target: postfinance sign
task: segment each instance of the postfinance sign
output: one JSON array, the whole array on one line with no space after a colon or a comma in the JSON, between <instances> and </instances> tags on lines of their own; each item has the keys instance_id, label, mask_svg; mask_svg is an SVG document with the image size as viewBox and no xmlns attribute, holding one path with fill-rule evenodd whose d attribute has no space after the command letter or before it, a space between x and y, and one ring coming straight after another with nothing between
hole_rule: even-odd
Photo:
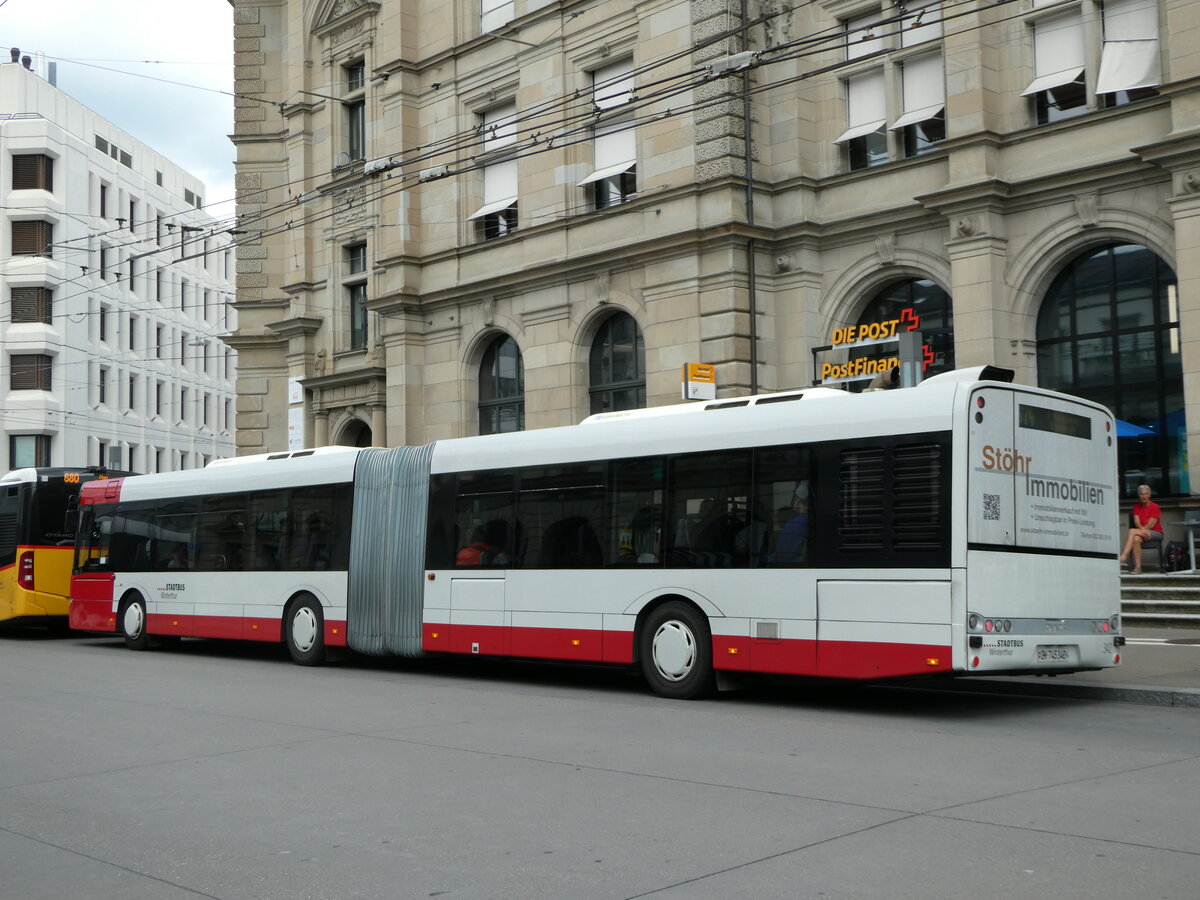
<instances>
[{"instance_id":1,"label":"postfinance sign","mask_svg":"<svg viewBox=\"0 0 1200 900\"><path fill-rule=\"evenodd\" d=\"M834 329L830 341L833 349L851 349L897 342L900 331L913 331L920 328L920 318L911 306L902 310L898 317L881 321L848 326ZM834 383L867 379L896 368L901 364L898 355L879 359L862 357L842 363L823 363L820 372L820 383ZM923 367L927 368L933 360L932 352L925 346Z\"/></svg>"}]
</instances>

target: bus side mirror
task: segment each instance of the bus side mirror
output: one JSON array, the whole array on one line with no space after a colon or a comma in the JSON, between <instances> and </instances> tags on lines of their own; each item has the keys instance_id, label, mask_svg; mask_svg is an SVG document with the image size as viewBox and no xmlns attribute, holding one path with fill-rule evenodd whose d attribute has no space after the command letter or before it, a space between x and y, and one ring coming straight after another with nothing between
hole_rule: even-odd
<instances>
[{"instance_id":1,"label":"bus side mirror","mask_svg":"<svg viewBox=\"0 0 1200 900\"><path fill-rule=\"evenodd\" d=\"M79 518L79 512L77 508L68 508L64 514L64 519L63 532L74 535L77 529Z\"/></svg>"}]
</instances>

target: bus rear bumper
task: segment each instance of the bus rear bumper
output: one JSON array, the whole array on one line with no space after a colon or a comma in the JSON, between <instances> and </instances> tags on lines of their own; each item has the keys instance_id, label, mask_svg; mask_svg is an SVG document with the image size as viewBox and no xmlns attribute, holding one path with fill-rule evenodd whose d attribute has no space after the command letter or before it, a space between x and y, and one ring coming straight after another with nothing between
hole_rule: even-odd
<instances>
[{"instance_id":1,"label":"bus rear bumper","mask_svg":"<svg viewBox=\"0 0 1200 900\"><path fill-rule=\"evenodd\" d=\"M1064 674L1077 671L1110 668L1120 664L1120 655L1124 640L1119 634L1107 633L1093 635L1069 634L1016 635L988 636L982 640L973 635L969 647L964 671L970 674L995 674L1017 670L1030 674Z\"/></svg>"}]
</instances>

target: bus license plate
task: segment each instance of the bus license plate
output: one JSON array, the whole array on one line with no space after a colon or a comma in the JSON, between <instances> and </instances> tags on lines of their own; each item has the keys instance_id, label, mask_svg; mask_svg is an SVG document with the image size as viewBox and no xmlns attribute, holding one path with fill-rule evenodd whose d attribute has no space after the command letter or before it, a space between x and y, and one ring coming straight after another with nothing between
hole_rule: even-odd
<instances>
[{"instance_id":1,"label":"bus license plate","mask_svg":"<svg viewBox=\"0 0 1200 900\"><path fill-rule=\"evenodd\" d=\"M1038 662L1055 663L1077 663L1077 648L1069 645L1044 645L1037 647L1035 657Z\"/></svg>"}]
</instances>

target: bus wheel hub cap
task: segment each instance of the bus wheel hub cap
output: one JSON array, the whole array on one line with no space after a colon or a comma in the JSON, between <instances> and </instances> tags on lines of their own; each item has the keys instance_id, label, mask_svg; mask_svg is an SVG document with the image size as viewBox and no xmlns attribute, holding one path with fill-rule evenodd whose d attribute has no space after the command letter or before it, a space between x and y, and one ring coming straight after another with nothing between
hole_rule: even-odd
<instances>
[{"instance_id":1,"label":"bus wheel hub cap","mask_svg":"<svg viewBox=\"0 0 1200 900\"><path fill-rule=\"evenodd\" d=\"M311 649L315 642L316 636L316 622L311 610L305 608L298 611L294 617L293 624L293 638L297 648L303 652Z\"/></svg>"},{"instance_id":2,"label":"bus wheel hub cap","mask_svg":"<svg viewBox=\"0 0 1200 900\"><path fill-rule=\"evenodd\" d=\"M657 669L666 678L673 681L678 681L687 675L694 664L696 651L694 638L688 627L677 621L670 621L660 626L653 639L653 658Z\"/></svg>"}]
</instances>

